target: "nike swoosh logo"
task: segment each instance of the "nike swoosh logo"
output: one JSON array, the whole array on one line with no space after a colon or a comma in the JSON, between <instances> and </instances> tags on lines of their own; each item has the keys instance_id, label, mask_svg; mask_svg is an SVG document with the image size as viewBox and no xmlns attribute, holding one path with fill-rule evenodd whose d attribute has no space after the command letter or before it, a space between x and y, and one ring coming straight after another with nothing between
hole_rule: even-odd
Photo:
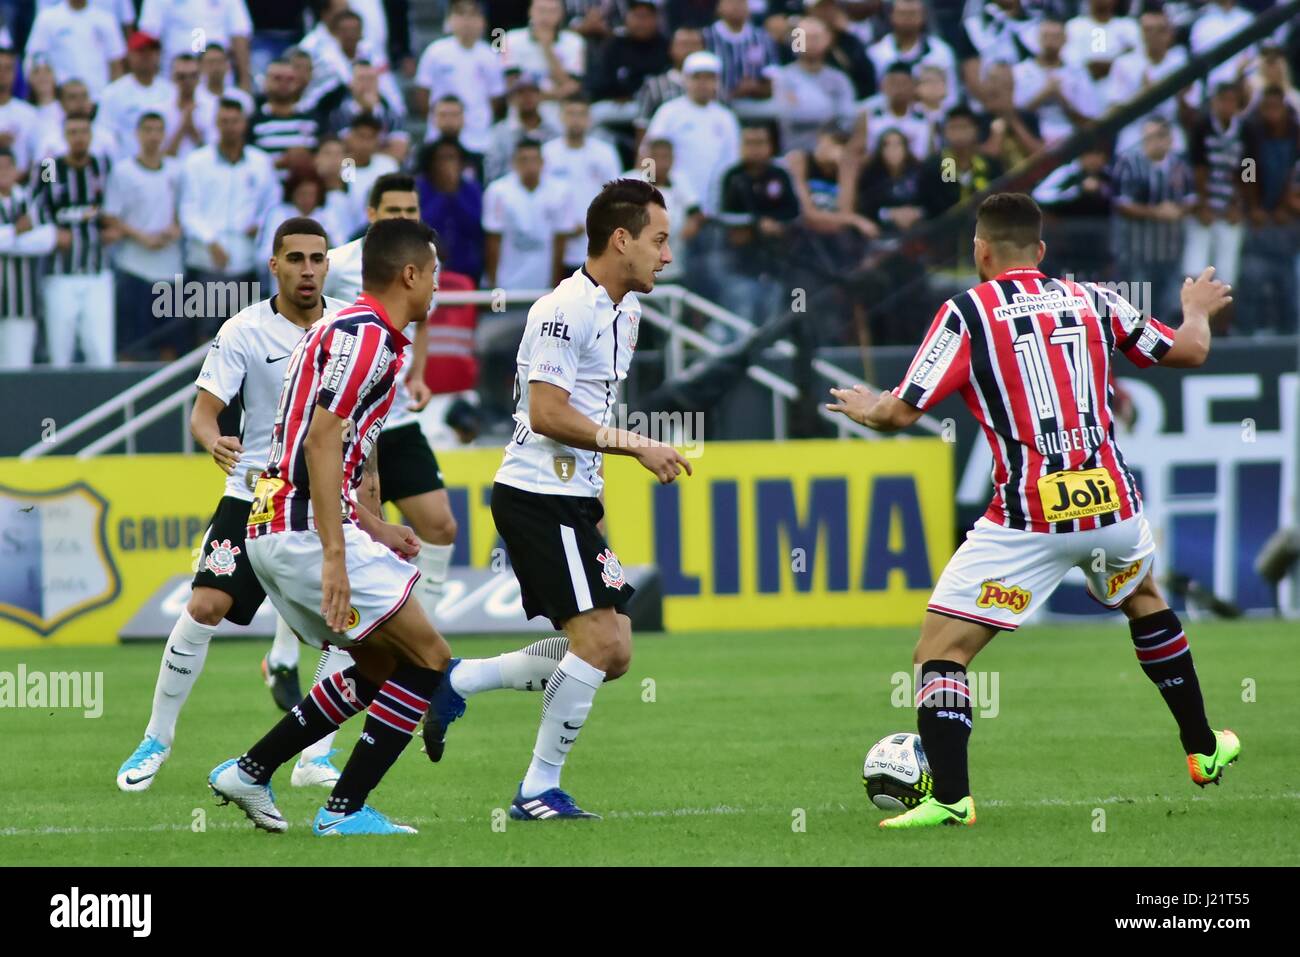
<instances>
[{"instance_id":1,"label":"nike swoosh logo","mask_svg":"<svg viewBox=\"0 0 1300 957\"><path fill-rule=\"evenodd\" d=\"M1212 776L1216 770L1217 764L1212 761L1204 770L1205 776Z\"/></svg>"},{"instance_id":2,"label":"nike swoosh logo","mask_svg":"<svg viewBox=\"0 0 1300 957\"><path fill-rule=\"evenodd\" d=\"M342 822L343 818L338 820L316 825L317 832L324 832L332 829Z\"/></svg>"},{"instance_id":3,"label":"nike swoosh logo","mask_svg":"<svg viewBox=\"0 0 1300 957\"><path fill-rule=\"evenodd\" d=\"M276 358L273 358L268 355L265 360L268 364L272 364L283 360L288 358L289 354Z\"/></svg>"},{"instance_id":4,"label":"nike swoosh logo","mask_svg":"<svg viewBox=\"0 0 1300 957\"><path fill-rule=\"evenodd\" d=\"M125 778L127 784L134 785L150 779L155 775L153 774L149 774L138 778L133 778L129 776Z\"/></svg>"},{"instance_id":5,"label":"nike swoosh logo","mask_svg":"<svg viewBox=\"0 0 1300 957\"><path fill-rule=\"evenodd\" d=\"M581 730L582 724L575 725L571 725L566 721L562 723L564 728L573 731Z\"/></svg>"},{"instance_id":6,"label":"nike swoosh logo","mask_svg":"<svg viewBox=\"0 0 1300 957\"><path fill-rule=\"evenodd\" d=\"M196 656L192 653L186 653L178 651L174 646L170 646L169 649L170 652L178 656L191 657Z\"/></svg>"}]
</instances>

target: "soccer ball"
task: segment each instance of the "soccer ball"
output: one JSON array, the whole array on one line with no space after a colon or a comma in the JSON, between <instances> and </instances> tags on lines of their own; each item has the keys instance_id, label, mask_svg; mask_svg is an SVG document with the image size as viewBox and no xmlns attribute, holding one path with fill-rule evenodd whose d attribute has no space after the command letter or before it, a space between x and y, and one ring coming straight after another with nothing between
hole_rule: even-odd
<instances>
[{"instance_id":1,"label":"soccer ball","mask_svg":"<svg viewBox=\"0 0 1300 957\"><path fill-rule=\"evenodd\" d=\"M874 744L867 754L863 769L863 782L869 798L879 809L905 811L917 805L932 793L932 781L929 763L923 750L920 736L914 733L901 732L887 736Z\"/></svg>"}]
</instances>

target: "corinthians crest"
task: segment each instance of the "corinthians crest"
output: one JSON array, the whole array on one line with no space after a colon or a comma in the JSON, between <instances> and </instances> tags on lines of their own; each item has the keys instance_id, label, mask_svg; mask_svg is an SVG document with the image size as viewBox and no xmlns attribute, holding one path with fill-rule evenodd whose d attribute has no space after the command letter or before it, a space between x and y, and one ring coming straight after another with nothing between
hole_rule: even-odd
<instances>
[{"instance_id":1,"label":"corinthians crest","mask_svg":"<svg viewBox=\"0 0 1300 957\"><path fill-rule=\"evenodd\" d=\"M120 590L120 580L107 545L107 502L85 483L79 482L56 490L26 491L0 487L0 540L6 548L0 584L0 618L12 620L46 637L69 620L114 601Z\"/></svg>"},{"instance_id":2,"label":"corinthians crest","mask_svg":"<svg viewBox=\"0 0 1300 957\"><path fill-rule=\"evenodd\" d=\"M218 576L233 575L236 569L236 558L241 552L240 546L232 546L229 539L219 541L214 539L211 543L211 550L205 558L205 565L209 572Z\"/></svg>"},{"instance_id":3,"label":"corinthians crest","mask_svg":"<svg viewBox=\"0 0 1300 957\"><path fill-rule=\"evenodd\" d=\"M606 548L603 553L597 556L597 560L602 566L601 577L603 582L608 588L621 589L626 582L620 561L612 550Z\"/></svg>"}]
</instances>

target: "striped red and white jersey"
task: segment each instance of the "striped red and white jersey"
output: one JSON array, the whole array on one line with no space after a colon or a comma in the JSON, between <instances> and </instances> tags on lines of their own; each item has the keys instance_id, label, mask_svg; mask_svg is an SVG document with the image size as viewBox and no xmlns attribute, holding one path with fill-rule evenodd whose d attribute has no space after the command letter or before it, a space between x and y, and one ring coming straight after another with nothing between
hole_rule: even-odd
<instances>
[{"instance_id":1,"label":"striped red and white jersey","mask_svg":"<svg viewBox=\"0 0 1300 957\"><path fill-rule=\"evenodd\" d=\"M392 405L407 338L392 326L380 302L363 292L355 303L322 318L304 336L291 355L280 394L268 464L256 486L246 532L249 539L276 532L314 530L305 442L312 419L318 407L349 421L344 433L341 499L345 522L356 522L355 492L362 479L365 464Z\"/></svg>"},{"instance_id":2,"label":"striped red and white jersey","mask_svg":"<svg viewBox=\"0 0 1300 957\"><path fill-rule=\"evenodd\" d=\"M1153 318L1146 319L1124 298L1106 287L1047 277L1035 268L1012 269L951 299L941 307L895 396L922 410L929 409L956 390L981 426L994 454L994 496L984 516L1005 527L1040 532L1070 532L1106 526L1141 512L1141 497L1116 441L1111 403L1111 357L1117 348L1140 368L1158 363L1173 344L1173 330Z\"/></svg>"}]
</instances>

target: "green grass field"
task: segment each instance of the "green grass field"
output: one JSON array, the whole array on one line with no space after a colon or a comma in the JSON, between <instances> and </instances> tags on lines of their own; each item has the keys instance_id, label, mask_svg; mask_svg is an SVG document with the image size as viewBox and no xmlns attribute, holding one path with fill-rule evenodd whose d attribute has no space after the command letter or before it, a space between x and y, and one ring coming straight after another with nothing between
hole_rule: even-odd
<instances>
[{"instance_id":1,"label":"green grass field","mask_svg":"<svg viewBox=\"0 0 1300 957\"><path fill-rule=\"evenodd\" d=\"M1300 663L1293 624L1192 622L1188 630L1214 726L1238 730L1244 754L1220 786L1200 791L1189 781L1172 720L1155 690L1139 670L1124 626L1035 628L996 640L977 665L999 676L999 714L976 718L970 761L979 821L972 829L882 833L859 780L864 752L879 736L916 727L913 711L891 707L891 674L907 669L913 637L911 630L641 636L630 674L603 689L566 770L565 784L584 805L605 815L601 823L515 823L494 830L494 810L507 808L530 754L541 696L507 691L478 696L452 730L444 762L432 766L413 744L371 798L377 808L421 828L418 838L354 838L349 860L357 864L478 864L891 865L924 864L1228 865L1300 863L1300 784L1296 776L1296 727L1300 725ZM323 865L337 861L338 847L310 835L310 821L327 791L289 788L287 767L276 778L278 802L292 824L285 836L256 832L234 807L216 807L204 783L209 769L254 742L278 717L257 671L262 645L219 642L181 720L175 749L150 792L124 795L114 785L115 770L138 742L147 719L161 647L0 651L0 671L104 671L104 712L93 721L72 710L20 709L0 711L4 756L0 863L46 865ZM514 640L466 639L456 653L478 657L514 647ZM358 718L339 737L347 749L360 729ZM1247 678L1254 682L1254 702L1242 701ZM304 653L304 679L315 657Z\"/></svg>"}]
</instances>

